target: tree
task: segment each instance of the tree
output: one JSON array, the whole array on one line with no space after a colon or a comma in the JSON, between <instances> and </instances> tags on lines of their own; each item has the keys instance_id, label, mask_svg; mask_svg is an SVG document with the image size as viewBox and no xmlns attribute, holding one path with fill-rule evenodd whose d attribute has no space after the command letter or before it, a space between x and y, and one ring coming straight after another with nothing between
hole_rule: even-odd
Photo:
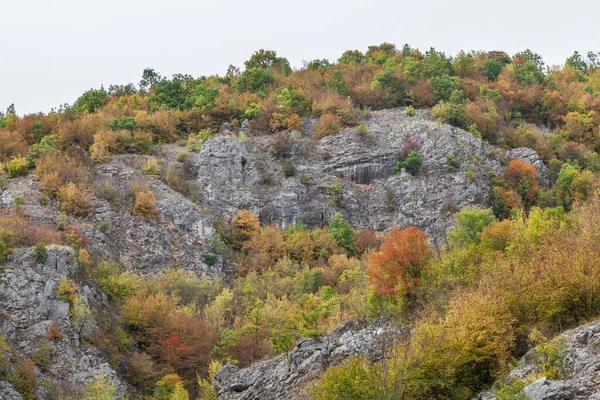
<instances>
[{"instance_id":1,"label":"tree","mask_svg":"<svg viewBox=\"0 0 600 400\"><path fill-rule=\"evenodd\" d=\"M240 210L232 220L231 223L231 236L232 246L238 250L242 248L244 243L248 241L259 232L260 224L256 216L251 212L247 210Z\"/></svg>"},{"instance_id":2,"label":"tree","mask_svg":"<svg viewBox=\"0 0 600 400\"><path fill-rule=\"evenodd\" d=\"M150 68L145 68L143 71L142 78L140 81L139 86L142 88L147 89L145 88L150 88L163 79L159 73Z\"/></svg>"},{"instance_id":3,"label":"tree","mask_svg":"<svg viewBox=\"0 0 600 400\"><path fill-rule=\"evenodd\" d=\"M411 227L401 231L398 227L393 227L390 232L385 238L379 252L373 253L369 259L368 275L376 294L389 295L396 295L401 284L405 293L411 293L419 287L421 274L432 256L432 252L427 241L427 237L425 233L417 228Z\"/></svg>"},{"instance_id":4,"label":"tree","mask_svg":"<svg viewBox=\"0 0 600 400\"><path fill-rule=\"evenodd\" d=\"M265 70L272 70L274 69L279 70L285 75L289 75L291 72L291 68L289 62L286 58L282 57L278 57L276 51L260 49L253 54L250 59L245 62L246 71L247 70L254 68Z\"/></svg>"},{"instance_id":5,"label":"tree","mask_svg":"<svg viewBox=\"0 0 600 400\"><path fill-rule=\"evenodd\" d=\"M401 169L404 169L412 175L415 176L417 173L422 163L422 162L417 152L411 151L407 156L405 160L397 162L395 166L392 171L394 173L399 173Z\"/></svg>"},{"instance_id":6,"label":"tree","mask_svg":"<svg viewBox=\"0 0 600 400\"><path fill-rule=\"evenodd\" d=\"M87 91L74 102L73 108L80 112L84 112L93 113L97 110L102 107L107 103L108 95L105 89L102 86L101 89L95 90L96 89L91 89Z\"/></svg>"},{"instance_id":7,"label":"tree","mask_svg":"<svg viewBox=\"0 0 600 400\"><path fill-rule=\"evenodd\" d=\"M488 59L484 61L482 68L483 75L488 78L489 81L496 81L501 72L503 68L503 64L498 61L492 59Z\"/></svg>"},{"instance_id":8,"label":"tree","mask_svg":"<svg viewBox=\"0 0 600 400\"><path fill-rule=\"evenodd\" d=\"M519 193L524 203L528 206L532 204L535 199L538 189L537 181L538 175L533 165L519 160L511 160L506 170L503 175L506 180L515 191Z\"/></svg>"},{"instance_id":9,"label":"tree","mask_svg":"<svg viewBox=\"0 0 600 400\"><path fill-rule=\"evenodd\" d=\"M353 254L354 250L355 232L351 227L344 219L341 213L337 212L329 221L328 227L330 232L335 238L339 246L343 247L347 250L349 254Z\"/></svg>"},{"instance_id":10,"label":"tree","mask_svg":"<svg viewBox=\"0 0 600 400\"><path fill-rule=\"evenodd\" d=\"M454 216L455 228L448 233L448 241L451 247L466 247L472 244L479 244L480 240L480 234L484 228L493 222L495 218L491 208L485 209L481 209L477 207L466 207Z\"/></svg>"},{"instance_id":11,"label":"tree","mask_svg":"<svg viewBox=\"0 0 600 400\"><path fill-rule=\"evenodd\" d=\"M113 382L105 378L105 376L101 375L95 379L91 380L84 386L81 394L78 398L82 400L116 400L117 398L115 386Z\"/></svg>"}]
</instances>

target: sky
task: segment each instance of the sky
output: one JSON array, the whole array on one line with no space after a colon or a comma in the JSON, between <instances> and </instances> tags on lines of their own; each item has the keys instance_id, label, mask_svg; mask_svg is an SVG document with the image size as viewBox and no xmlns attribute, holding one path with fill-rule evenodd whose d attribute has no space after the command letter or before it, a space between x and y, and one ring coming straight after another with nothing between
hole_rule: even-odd
<instances>
[{"instance_id":1,"label":"sky","mask_svg":"<svg viewBox=\"0 0 600 400\"><path fill-rule=\"evenodd\" d=\"M279 56L287 57L293 67L302 67L304 61L325 58L334 61L347 49L366 51L368 46L388 42L400 48L405 43L425 51L431 47L454 56L461 50L503 50L511 55L528 48L542 55L547 65L560 65L576 50L583 54L589 51L600 52L600 32L597 21L600 10L600 2L589 0L558 1L554 0L505 0L501 1L463 0L446 1L438 0L387 1L381 0L348 0L342 1L308 0L291 2L279 0L170 0L166 1L148 0L21 0L1 2L0 8L0 111L13 102L19 115L41 111L45 112L64 103L72 104L84 91L114 84L138 83L144 68L151 67L166 77L179 72L196 76L216 74L224 75L230 63L240 67L259 48L275 50Z\"/></svg>"}]
</instances>

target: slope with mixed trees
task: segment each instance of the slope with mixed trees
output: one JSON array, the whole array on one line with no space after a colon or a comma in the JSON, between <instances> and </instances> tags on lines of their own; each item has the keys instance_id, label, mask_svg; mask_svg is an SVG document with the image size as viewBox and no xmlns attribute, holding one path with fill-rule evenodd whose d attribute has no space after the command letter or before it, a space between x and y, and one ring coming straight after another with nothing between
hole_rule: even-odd
<instances>
[{"instance_id":1,"label":"slope with mixed trees","mask_svg":"<svg viewBox=\"0 0 600 400\"><path fill-rule=\"evenodd\" d=\"M599 170L597 55L572 55L562 67L546 68L538 55L528 50L511 57L501 52L464 52L453 58L432 49L426 52L383 44L364 53L349 50L335 63L318 59L295 71L276 52L259 50L246 63L244 72L230 66L226 75L196 78L179 74L168 79L147 68L139 85L113 85L84 93L72 106L18 118L13 107L0 116L0 259L3 266L0 275L0 395L44 399L147 397L158 399L215 398L217 394L229 398L278 397L268 391L285 386L286 397L309 396L318 399L353 398L468 398L495 384L496 397L514 396L537 375L528 375L521 386L503 380L512 362L533 346L548 343L546 338L598 315L595 235L598 203L595 172ZM373 355L364 338L380 334L375 322L398 334L384 352ZM356 321L353 331L336 331L321 342L298 338L323 336L348 319ZM285 371L285 383L265 376L270 364ZM283 352L277 359L250 366Z\"/></svg>"}]
</instances>

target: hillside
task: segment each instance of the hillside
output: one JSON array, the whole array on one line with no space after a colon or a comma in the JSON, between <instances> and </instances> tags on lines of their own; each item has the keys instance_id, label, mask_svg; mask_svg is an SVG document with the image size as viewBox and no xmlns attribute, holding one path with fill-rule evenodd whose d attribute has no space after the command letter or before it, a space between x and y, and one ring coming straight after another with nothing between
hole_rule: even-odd
<instances>
[{"instance_id":1,"label":"hillside","mask_svg":"<svg viewBox=\"0 0 600 400\"><path fill-rule=\"evenodd\" d=\"M18 117L13 107L0 118L0 397L10 399L222 399L471 398L514 398L552 390L567 399L581 395L566 389L569 378L584 382L586 396L594 393L594 375L567 352L580 354L577 338L566 350L551 338L600 316L597 229L600 224L598 188L598 65L575 54L562 68L546 69L538 55L528 50L511 57L501 52L473 52L452 58L432 49L426 52L383 44L363 52L346 51L337 63L317 59L297 71L274 52L256 51L243 72L232 67L225 76L165 78L147 68L138 88L131 84L89 91L61 110ZM543 353L546 364L529 366L533 352ZM511 365L523 357L522 376Z\"/></svg>"}]
</instances>

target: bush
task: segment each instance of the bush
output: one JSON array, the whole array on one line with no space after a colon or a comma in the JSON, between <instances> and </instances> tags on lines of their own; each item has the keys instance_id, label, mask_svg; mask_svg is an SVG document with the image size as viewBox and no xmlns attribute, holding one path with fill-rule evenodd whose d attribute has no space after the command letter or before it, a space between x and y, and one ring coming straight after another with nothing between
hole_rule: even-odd
<instances>
[{"instance_id":1,"label":"bush","mask_svg":"<svg viewBox=\"0 0 600 400\"><path fill-rule=\"evenodd\" d=\"M409 153L407 159L401 162L397 162L395 166L392 171L394 173L399 173L403 168L412 175L415 176L417 173L422 163L418 153L414 152Z\"/></svg>"},{"instance_id":2,"label":"bush","mask_svg":"<svg viewBox=\"0 0 600 400\"><path fill-rule=\"evenodd\" d=\"M269 150L273 157L278 158L285 158L289 157L292 151L294 144L294 140L288 132L283 132L273 135L270 146Z\"/></svg>"},{"instance_id":3,"label":"bush","mask_svg":"<svg viewBox=\"0 0 600 400\"><path fill-rule=\"evenodd\" d=\"M9 177L13 178L14 177L27 175L30 165L26 158L22 157L15 157L9 161L6 165L6 171Z\"/></svg>"},{"instance_id":4,"label":"bush","mask_svg":"<svg viewBox=\"0 0 600 400\"><path fill-rule=\"evenodd\" d=\"M110 221L101 221L98 226L98 230L103 233L107 233L111 226L111 225Z\"/></svg>"},{"instance_id":5,"label":"bush","mask_svg":"<svg viewBox=\"0 0 600 400\"><path fill-rule=\"evenodd\" d=\"M339 116L330 113L326 113L321 116L319 120L314 127L313 133L317 138L321 138L335 133L339 132L341 128L341 120Z\"/></svg>"},{"instance_id":6,"label":"bush","mask_svg":"<svg viewBox=\"0 0 600 400\"><path fill-rule=\"evenodd\" d=\"M142 169L142 172L147 175L151 176L155 178L160 178L161 174L161 168L158 162L155 158L149 158Z\"/></svg>"},{"instance_id":7,"label":"bush","mask_svg":"<svg viewBox=\"0 0 600 400\"><path fill-rule=\"evenodd\" d=\"M405 110L405 114L410 117L412 117L416 115L416 113L415 109L411 106L407 106Z\"/></svg>"},{"instance_id":8,"label":"bush","mask_svg":"<svg viewBox=\"0 0 600 400\"><path fill-rule=\"evenodd\" d=\"M34 245L33 253L33 257L35 261L39 264L41 264L45 263L49 256L48 251L46 247L43 243L38 243L35 247Z\"/></svg>"},{"instance_id":9,"label":"bush","mask_svg":"<svg viewBox=\"0 0 600 400\"><path fill-rule=\"evenodd\" d=\"M187 161L189 157L189 154L186 152L182 152L177 155L177 161L183 163Z\"/></svg>"},{"instance_id":10,"label":"bush","mask_svg":"<svg viewBox=\"0 0 600 400\"><path fill-rule=\"evenodd\" d=\"M188 139L187 146L190 150L196 152L201 150L203 143L211 137L211 133L210 129L206 129L201 131L196 135L191 134Z\"/></svg>"},{"instance_id":11,"label":"bush","mask_svg":"<svg viewBox=\"0 0 600 400\"><path fill-rule=\"evenodd\" d=\"M461 162L459 158L452 152L451 152L447 154L446 165L449 171L455 171L459 170Z\"/></svg>"},{"instance_id":12,"label":"bush","mask_svg":"<svg viewBox=\"0 0 600 400\"><path fill-rule=\"evenodd\" d=\"M149 190L147 191L140 191L135 194L135 200L134 205L132 210L132 214L138 216L142 216L146 218L152 218L156 217L156 209L157 201L153 192Z\"/></svg>"},{"instance_id":13,"label":"bush","mask_svg":"<svg viewBox=\"0 0 600 400\"><path fill-rule=\"evenodd\" d=\"M369 134L367 125L363 122L362 122L357 126L356 131L356 133L361 136L366 136Z\"/></svg>"},{"instance_id":14,"label":"bush","mask_svg":"<svg viewBox=\"0 0 600 400\"><path fill-rule=\"evenodd\" d=\"M349 254L352 254L354 250L355 233L351 226L346 222L341 213L337 212L329 221L328 225L329 231L335 238L339 246L343 247L347 250Z\"/></svg>"},{"instance_id":15,"label":"bush","mask_svg":"<svg viewBox=\"0 0 600 400\"><path fill-rule=\"evenodd\" d=\"M57 196L61 203L61 211L72 214L76 216L84 216L92 209L92 202L88 190L71 182L59 188Z\"/></svg>"},{"instance_id":16,"label":"bush","mask_svg":"<svg viewBox=\"0 0 600 400\"><path fill-rule=\"evenodd\" d=\"M218 258L216 255L212 254L204 254L203 257L203 262L209 266L213 266L217 263L218 259Z\"/></svg>"},{"instance_id":17,"label":"bush","mask_svg":"<svg viewBox=\"0 0 600 400\"><path fill-rule=\"evenodd\" d=\"M296 170L294 166L291 161L287 160L285 160L285 162L283 164L282 171L284 176L287 177L291 177L295 175L296 174Z\"/></svg>"}]
</instances>

